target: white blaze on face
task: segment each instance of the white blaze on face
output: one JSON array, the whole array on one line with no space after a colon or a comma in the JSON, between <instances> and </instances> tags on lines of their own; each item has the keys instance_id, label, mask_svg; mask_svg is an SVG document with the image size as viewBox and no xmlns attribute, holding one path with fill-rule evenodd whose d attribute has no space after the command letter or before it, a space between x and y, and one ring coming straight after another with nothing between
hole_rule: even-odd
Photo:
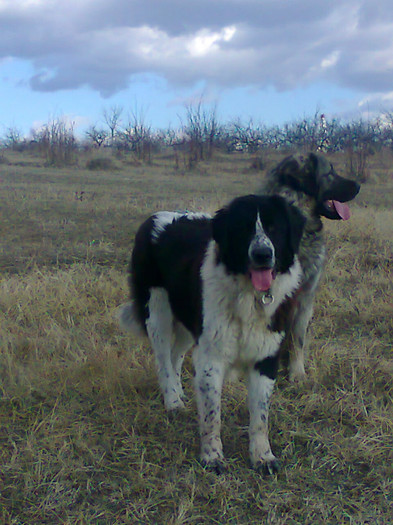
<instances>
[{"instance_id":1,"label":"white blaze on face","mask_svg":"<svg viewBox=\"0 0 393 525\"><path fill-rule=\"evenodd\" d=\"M250 270L251 279L254 289L259 292L265 292L270 289L273 279L273 268L266 268L260 267L256 268L251 265ZM274 255L274 247L271 241L265 232L258 211L255 231L255 235L250 244L248 253L251 261L252 259L252 251L261 247L266 247L271 249L273 253L273 258L272 262L274 267L275 258Z\"/></svg>"}]
</instances>

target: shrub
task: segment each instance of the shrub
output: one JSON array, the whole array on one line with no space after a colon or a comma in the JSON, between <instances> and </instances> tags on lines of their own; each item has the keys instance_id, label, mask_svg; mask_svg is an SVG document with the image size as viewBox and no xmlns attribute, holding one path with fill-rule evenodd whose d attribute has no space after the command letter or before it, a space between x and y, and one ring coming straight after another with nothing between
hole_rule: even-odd
<instances>
[{"instance_id":1,"label":"shrub","mask_svg":"<svg viewBox=\"0 0 393 525\"><path fill-rule=\"evenodd\" d=\"M74 124L67 122L65 118L60 117L51 120L40 129L33 132L33 138L38 148L39 153L45 158L48 165L55 166L62 166L76 163L76 154L77 146L74 131Z\"/></svg>"},{"instance_id":2,"label":"shrub","mask_svg":"<svg viewBox=\"0 0 393 525\"><path fill-rule=\"evenodd\" d=\"M90 170L112 170L116 168L116 167L112 159L107 157L98 157L100 158L96 158L89 160L86 164L86 168Z\"/></svg>"}]
</instances>

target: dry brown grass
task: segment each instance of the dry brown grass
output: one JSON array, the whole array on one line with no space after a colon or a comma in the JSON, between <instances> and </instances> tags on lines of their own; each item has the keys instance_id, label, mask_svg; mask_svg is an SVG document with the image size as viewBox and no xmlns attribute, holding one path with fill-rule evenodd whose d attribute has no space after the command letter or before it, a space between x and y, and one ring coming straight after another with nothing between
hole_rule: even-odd
<instances>
[{"instance_id":1,"label":"dry brown grass","mask_svg":"<svg viewBox=\"0 0 393 525\"><path fill-rule=\"evenodd\" d=\"M215 209L233 196L257 190L262 173L248 170L250 158L240 156L220 157L189 174L175 172L172 160L165 159L150 166L132 166L122 159L113 173L82 170L50 170L31 164L31 159L11 159L11 165L2 165L0 193L1 224L0 263L2 269L0 287L0 522L7 524L222 524L387 524L392 522L393 488L393 400L391 238L393 220L391 171L374 157L375 180L364 186L353 208L354 216L348 223L326 223L329 254L326 275L318 297L310 338L309 376L305 384L293 387L280 378L271 409L271 438L273 449L283 461L279 475L264 479L248 467L247 413L243 383L228 385L224 390L223 441L230 468L221 478L199 466L197 418L193 396L190 359L186 363L184 382L188 400L186 411L170 421L164 410L156 381L151 354L145 344L119 331L115 318L116 308L127 298L126 267L133 234L140 221L155 209ZM81 200L75 198L75 192L85 191Z\"/></svg>"}]
</instances>

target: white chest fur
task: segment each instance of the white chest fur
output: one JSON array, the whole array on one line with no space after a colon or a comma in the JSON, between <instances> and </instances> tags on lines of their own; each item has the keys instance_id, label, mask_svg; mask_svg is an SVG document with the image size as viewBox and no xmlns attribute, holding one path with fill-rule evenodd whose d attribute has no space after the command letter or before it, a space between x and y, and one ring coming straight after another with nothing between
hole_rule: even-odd
<instances>
[{"instance_id":1,"label":"white chest fur","mask_svg":"<svg viewBox=\"0 0 393 525\"><path fill-rule=\"evenodd\" d=\"M279 274L272 284L271 292L274 297L274 303L266 305L262 304L261 297L253 288L250 278L246 275L234 275L228 274L223 264L216 264L216 246L213 240L208 248L205 260L201 269L203 292L203 332L200 339L200 344L206 347L208 352L226 361L229 367L246 367L255 362L276 353L284 334L273 332L269 329L269 324L275 311L285 297L291 295L300 282L301 268L297 259L287 274Z\"/></svg>"}]
</instances>

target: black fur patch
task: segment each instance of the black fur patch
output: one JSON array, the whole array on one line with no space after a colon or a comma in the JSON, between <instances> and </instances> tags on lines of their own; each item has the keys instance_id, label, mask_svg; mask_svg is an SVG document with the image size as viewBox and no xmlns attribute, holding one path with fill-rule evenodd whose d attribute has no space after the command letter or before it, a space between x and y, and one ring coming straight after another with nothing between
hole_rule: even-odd
<instances>
[{"instance_id":1,"label":"black fur patch","mask_svg":"<svg viewBox=\"0 0 393 525\"><path fill-rule=\"evenodd\" d=\"M258 215L259 215L264 231L274 246L276 261L276 271L285 274L293 263L295 254L297 253L305 222L305 218L299 210L289 204L281 196L264 196L248 195L236 199L227 206L217 212L212 222L213 237L219 247L218 262L222 262L229 273L238 274L245 274L248 270L249 264L248 253L250 242L255 233L255 227Z\"/></svg>"},{"instance_id":2,"label":"black fur patch","mask_svg":"<svg viewBox=\"0 0 393 525\"><path fill-rule=\"evenodd\" d=\"M134 248L131 259L130 272L131 298L135 299L139 322L146 328L145 322L149 316L148 303L152 286L166 289L169 295L170 305L174 314L195 337L199 336L202 330L202 308L201 285L199 274L206 247L211 237L211 220L207 218L194 218L186 215L166 225L157 240L153 238L155 216L150 217L142 225L136 235Z\"/></svg>"},{"instance_id":3,"label":"black fur patch","mask_svg":"<svg viewBox=\"0 0 393 525\"><path fill-rule=\"evenodd\" d=\"M278 354L268 357L260 361L257 361L254 366L255 370L259 371L260 375L265 375L270 379L275 380L277 375L279 360L279 356Z\"/></svg>"}]
</instances>

